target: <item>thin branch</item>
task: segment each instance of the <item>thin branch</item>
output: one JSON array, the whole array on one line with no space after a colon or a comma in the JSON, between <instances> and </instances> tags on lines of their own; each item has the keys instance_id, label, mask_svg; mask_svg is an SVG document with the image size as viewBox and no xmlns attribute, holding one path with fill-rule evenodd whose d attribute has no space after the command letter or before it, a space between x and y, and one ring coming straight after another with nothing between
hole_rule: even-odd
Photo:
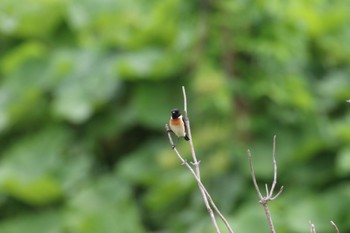
<instances>
[{"instance_id":1,"label":"thin branch","mask_svg":"<svg viewBox=\"0 0 350 233\"><path fill-rule=\"evenodd\" d=\"M228 230L230 233L234 233L228 222L218 209L210 195L193 169L188 162L184 159L183 158L175 146L173 149L178 157L182 163L182 164L186 166L188 170L189 170L196 180L201 189L202 190L203 190L205 194L209 201L209 202L216 212L220 217L226 226ZM170 144L173 145L173 140L171 136L170 131L168 124L167 125L166 123L165 128L168 133L168 136Z\"/></svg>"},{"instance_id":2,"label":"thin branch","mask_svg":"<svg viewBox=\"0 0 350 233\"><path fill-rule=\"evenodd\" d=\"M279 191L275 196L271 197L270 198L271 202L272 201L278 197L283 191L283 187L284 188L282 185Z\"/></svg>"},{"instance_id":3,"label":"thin branch","mask_svg":"<svg viewBox=\"0 0 350 233\"><path fill-rule=\"evenodd\" d=\"M277 163L275 157L276 136L274 136L273 143L273 149L272 154L274 169L274 176L270 191L267 184L265 184L266 194L266 196L263 196L259 188L257 183L254 169L252 161L252 156L250 150L247 151L248 155L249 164L251 172L253 183L259 198L259 203L262 204L269 224L270 229L272 233L275 233L275 230L271 215L268 206L268 202L273 200L277 198L282 192L283 191L283 187L282 185L279 191L275 196L274 194L274 190L277 183Z\"/></svg>"},{"instance_id":4,"label":"thin branch","mask_svg":"<svg viewBox=\"0 0 350 233\"><path fill-rule=\"evenodd\" d=\"M316 233L315 225L310 221L312 220L309 221L310 229L310 233Z\"/></svg>"},{"instance_id":5,"label":"thin branch","mask_svg":"<svg viewBox=\"0 0 350 233\"><path fill-rule=\"evenodd\" d=\"M276 135L274 135L273 140L273 149L272 153L274 169L274 177L273 181L269 195L270 196L272 196L277 182L277 163L275 158L275 154L276 140Z\"/></svg>"},{"instance_id":6,"label":"thin branch","mask_svg":"<svg viewBox=\"0 0 350 233\"><path fill-rule=\"evenodd\" d=\"M225 218L221 213L213 201L207 190L205 188L201 181L200 176L199 161L197 160L194 148L193 143L190 126L190 122L188 117L187 104L187 99L184 85L182 88L184 103L184 121L186 125L187 131L187 135L190 139L189 141L193 162L190 162L195 166L195 170L190 166L188 162L184 160L174 145L170 132L168 125L164 125L168 133L169 141L176 154L181 161L190 171L195 178L197 182L204 202L210 217L212 220L214 226L217 233L220 233L220 231L213 212L212 207L219 216L223 222L229 232L230 233L234 233L228 222Z\"/></svg>"},{"instance_id":7,"label":"thin branch","mask_svg":"<svg viewBox=\"0 0 350 233\"><path fill-rule=\"evenodd\" d=\"M195 166L196 175L199 181L200 181L200 173L199 164L197 160L193 144L188 115L187 108L187 98L184 85L182 87L183 96L184 102L184 121L186 125L187 132L186 133L189 138L190 138L189 142L193 161L193 165ZM221 232L220 231L216 221L216 219L211 208L206 195L205 192L202 187L198 184L202 197L208 212L212 220L212 221L217 233Z\"/></svg>"},{"instance_id":8,"label":"thin branch","mask_svg":"<svg viewBox=\"0 0 350 233\"><path fill-rule=\"evenodd\" d=\"M268 186L269 185L265 184L266 195L268 196L269 194Z\"/></svg>"},{"instance_id":9,"label":"thin branch","mask_svg":"<svg viewBox=\"0 0 350 233\"><path fill-rule=\"evenodd\" d=\"M186 115L187 118L187 98L185 88L186 87L182 86L183 97L184 101L184 111Z\"/></svg>"},{"instance_id":10,"label":"thin branch","mask_svg":"<svg viewBox=\"0 0 350 233\"><path fill-rule=\"evenodd\" d=\"M339 233L339 230L336 224L332 221L330 221L334 228L335 228L335 232L338 233Z\"/></svg>"},{"instance_id":11,"label":"thin branch","mask_svg":"<svg viewBox=\"0 0 350 233\"><path fill-rule=\"evenodd\" d=\"M197 161L196 155L193 143L191 132L190 123L188 115L187 106L187 100L186 91L184 86L182 86L182 89L184 101L184 105L185 123L186 124L188 137L190 138L189 142L191 150L192 157L193 159L193 163L195 167L197 176L200 181L200 174L199 161ZM211 204L215 211L219 216L230 233L234 233L231 227L228 222L212 200L211 200ZM212 211L208 202L203 194L205 190L204 186L203 185L203 190L201 189L202 196L209 214L212 214ZM208 199L211 199L211 198L208 192L207 191L207 195Z\"/></svg>"},{"instance_id":12,"label":"thin branch","mask_svg":"<svg viewBox=\"0 0 350 233\"><path fill-rule=\"evenodd\" d=\"M256 178L252 162L252 156L250 151L248 148L248 157L251 173L252 179L257 193L259 197L259 200L262 200L263 198L262 194L261 193L257 184Z\"/></svg>"}]
</instances>

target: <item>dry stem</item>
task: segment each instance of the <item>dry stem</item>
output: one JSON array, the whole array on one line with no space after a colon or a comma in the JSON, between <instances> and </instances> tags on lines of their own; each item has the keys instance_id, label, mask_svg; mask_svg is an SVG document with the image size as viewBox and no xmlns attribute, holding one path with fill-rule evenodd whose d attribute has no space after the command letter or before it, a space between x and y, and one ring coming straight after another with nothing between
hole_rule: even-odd
<instances>
[{"instance_id":1,"label":"dry stem","mask_svg":"<svg viewBox=\"0 0 350 233\"><path fill-rule=\"evenodd\" d=\"M189 142L193 161L193 164L195 167L196 176L200 182L200 174L199 163L197 160L194 148L193 143L190 127L190 126L187 109L187 98L184 85L182 87L183 96L184 102L184 121L186 125L187 132L186 132L188 137L190 138ZM204 190L199 183L198 183L204 203L211 218L215 228L218 233L220 232L219 228L217 224L216 219L210 206L206 195Z\"/></svg>"},{"instance_id":2,"label":"dry stem","mask_svg":"<svg viewBox=\"0 0 350 233\"><path fill-rule=\"evenodd\" d=\"M234 233L228 222L218 209L212 199L210 195L202 183L200 177L199 161L197 160L193 144L188 115L187 108L187 99L184 85L182 89L184 101L184 119L186 126L187 130L187 134L190 139L189 142L193 161L192 163L196 169L194 170L187 161L183 159L181 155L178 151L176 147L172 147L177 156L181 161L190 171L195 178L197 182L204 202L206 207L214 226L217 233L220 233L220 231L215 217L212 208L211 210L211 206L219 216L225 225L229 233ZM165 127L168 134L169 141L171 145L174 145L170 132L169 127L166 123Z\"/></svg>"},{"instance_id":3,"label":"dry stem","mask_svg":"<svg viewBox=\"0 0 350 233\"><path fill-rule=\"evenodd\" d=\"M316 233L315 225L310 221L309 220L310 229L310 233Z\"/></svg>"},{"instance_id":4,"label":"dry stem","mask_svg":"<svg viewBox=\"0 0 350 233\"><path fill-rule=\"evenodd\" d=\"M248 157L251 174L254 186L259 197L259 203L262 204L269 224L269 227L272 233L276 233L274 226L270 212L268 206L268 202L273 200L277 198L282 192L283 191L283 187L282 185L280 189L276 195L274 195L274 190L277 183L277 163L275 158L275 154L276 136L274 136L273 143L273 150L272 154L274 169L274 178L271 187L271 189L268 188L267 184L265 184L266 194L266 196L263 196L261 192L257 183L253 165L252 160L252 156L250 150L248 150Z\"/></svg>"},{"instance_id":5,"label":"dry stem","mask_svg":"<svg viewBox=\"0 0 350 233\"><path fill-rule=\"evenodd\" d=\"M316 233L315 225L311 222L311 220L309 221L310 229L310 233ZM339 230L336 224L332 221L329 222L333 225L333 226L335 230L336 233L339 233Z\"/></svg>"},{"instance_id":6,"label":"dry stem","mask_svg":"<svg viewBox=\"0 0 350 233\"><path fill-rule=\"evenodd\" d=\"M195 172L188 162L184 159L183 158L175 146L173 149L175 152L178 158L179 158L183 165L185 165L194 177L196 180L200 188L203 189L204 192L210 204L214 209L215 211L223 221L227 228L230 233L234 233L230 226L228 222L218 209L214 202L209 193L204 186L201 181L197 176ZM166 123L165 128L168 133L168 136L170 144L173 145L173 140L170 133L168 123L167 125Z\"/></svg>"},{"instance_id":7,"label":"dry stem","mask_svg":"<svg viewBox=\"0 0 350 233\"><path fill-rule=\"evenodd\" d=\"M334 228L335 228L335 232L338 233L339 233L339 230L336 224L332 221L330 221Z\"/></svg>"}]
</instances>

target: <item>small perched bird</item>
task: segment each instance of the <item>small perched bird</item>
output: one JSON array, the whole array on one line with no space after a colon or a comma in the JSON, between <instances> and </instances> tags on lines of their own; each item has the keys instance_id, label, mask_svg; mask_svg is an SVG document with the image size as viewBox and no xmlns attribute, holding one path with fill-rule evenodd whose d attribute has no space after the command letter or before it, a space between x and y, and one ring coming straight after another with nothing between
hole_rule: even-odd
<instances>
[{"instance_id":1,"label":"small perched bird","mask_svg":"<svg viewBox=\"0 0 350 233\"><path fill-rule=\"evenodd\" d=\"M179 138L182 137L184 137L186 141L190 140L188 136L187 135L187 130L186 125L184 121L183 117L180 112L176 107L175 109L171 110L171 116L169 122L171 131Z\"/></svg>"}]
</instances>

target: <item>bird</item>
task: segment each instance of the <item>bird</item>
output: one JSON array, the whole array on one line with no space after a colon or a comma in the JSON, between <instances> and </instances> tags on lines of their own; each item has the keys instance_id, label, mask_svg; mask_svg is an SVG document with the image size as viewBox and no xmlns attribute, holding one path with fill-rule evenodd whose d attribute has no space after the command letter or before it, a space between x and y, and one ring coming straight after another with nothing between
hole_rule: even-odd
<instances>
[{"instance_id":1,"label":"bird","mask_svg":"<svg viewBox=\"0 0 350 233\"><path fill-rule=\"evenodd\" d=\"M176 108L175 108L171 110L171 116L169 122L170 127L171 131L179 138L183 136L185 140L189 141L190 139L187 134L187 128L182 115L181 116L181 112Z\"/></svg>"}]
</instances>

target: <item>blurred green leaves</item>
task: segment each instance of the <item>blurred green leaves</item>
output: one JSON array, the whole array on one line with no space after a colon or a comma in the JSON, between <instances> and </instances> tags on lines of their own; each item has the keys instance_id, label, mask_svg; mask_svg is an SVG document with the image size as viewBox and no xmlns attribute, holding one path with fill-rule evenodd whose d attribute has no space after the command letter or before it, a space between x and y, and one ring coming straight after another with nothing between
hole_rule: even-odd
<instances>
[{"instance_id":1,"label":"blurred green leaves","mask_svg":"<svg viewBox=\"0 0 350 233\"><path fill-rule=\"evenodd\" d=\"M269 231L251 183L246 153L247 147L252 150L259 183L268 183L272 176L271 146L273 135L277 134L277 159L279 167L279 182L285 186L285 193L270 206L278 232L304 232L308 230L308 220L314 222L321 233L330 231L329 221L334 220L342 232L350 229L348 214L350 121L349 106L344 100L349 99L350 17L349 0L275 1L187 1L173 0L155 1L133 0L125 1L103 0L61 1L29 0L23 1L1 0L0 12L0 232L7 232L190 232L212 232L210 222L193 179L173 154L164 132L164 124L168 122L170 108L183 108L181 85L186 87L193 139L201 165L203 181L216 202L238 232ZM180 139L177 144L184 157L190 161L188 143Z\"/></svg>"},{"instance_id":2,"label":"blurred green leaves","mask_svg":"<svg viewBox=\"0 0 350 233\"><path fill-rule=\"evenodd\" d=\"M340 151L338 155L337 154L337 159L336 163L337 171L341 176L345 176L350 174L350 148L348 147Z\"/></svg>"},{"instance_id":3,"label":"blurred green leaves","mask_svg":"<svg viewBox=\"0 0 350 233\"><path fill-rule=\"evenodd\" d=\"M59 175L64 167L64 158L62 154L69 138L68 132L61 129L50 129L39 133L33 137L30 135L15 146L5 153L1 164L0 175L1 178L0 185L2 192L33 205L46 204L57 200L63 196L64 186L63 187L64 180ZM70 179L74 177L65 177Z\"/></svg>"},{"instance_id":4,"label":"blurred green leaves","mask_svg":"<svg viewBox=\"0 0 350 233\"><path fill-rule=\"evenodd\" d=\"M119 83L113 69L113 59L100 56L96 52L90 51L80 51L74 52L66 51L59 54L57 59L65 63L59 65L71 67L62 78L54 93L55 100L53 104L53 111L62 117L74 123L80 123L87 120L92 114L96 108L102 107L105 103L111 99L113 93L118 92Z\"/></svg>"},{"instance_id":5,"label":"blurred green leaves","mask_svg":"<svg viewBox=\"0 0 350 233\"><path fill-rule=\"evenodd\" d=\"M106 232L114 232L118 231L123 232L134 232L139 233L144 232L139 225L140 221L135 203L132 201L130 188L125 183L114 176L105 176L94 182L89 183L89 186L77 192L72 200L68 203L66 219L67 223L68 232L87 233L99 231Z\"/></svg>"},{"instance_id":6,"label":"blurred green leaves","mask_svg":"<svg viewBox=\"0 0 350 233\"><path fill-rule=\"evenodd\" d=\"M61 222L62 218L61 214L56 212L51 211L47 211L40 214L35 214L25 215L19 216L21 217L14 218L2 224L0 224L0 228L1 232L7 233L22 232L20 231L33 232L44 233L51 232L55 233L62 232L62 227Z\"/></svg>"},{"instance_id":7,"label":"blurred green leaves","mask_svg":"<svg viewBox=\"0 0 350 233\"><path fill-rule=\"evenodd\" d=\"M65 1L43 1L39 0L29 1L25 1L21 4L17 1L3 0L1 7L0 28L2 33L9 35L15 35L19 37L46 37L49 33L54 31L56 27L60 22L62 18L64 6Z\"/></svg>"}]
</instances>

